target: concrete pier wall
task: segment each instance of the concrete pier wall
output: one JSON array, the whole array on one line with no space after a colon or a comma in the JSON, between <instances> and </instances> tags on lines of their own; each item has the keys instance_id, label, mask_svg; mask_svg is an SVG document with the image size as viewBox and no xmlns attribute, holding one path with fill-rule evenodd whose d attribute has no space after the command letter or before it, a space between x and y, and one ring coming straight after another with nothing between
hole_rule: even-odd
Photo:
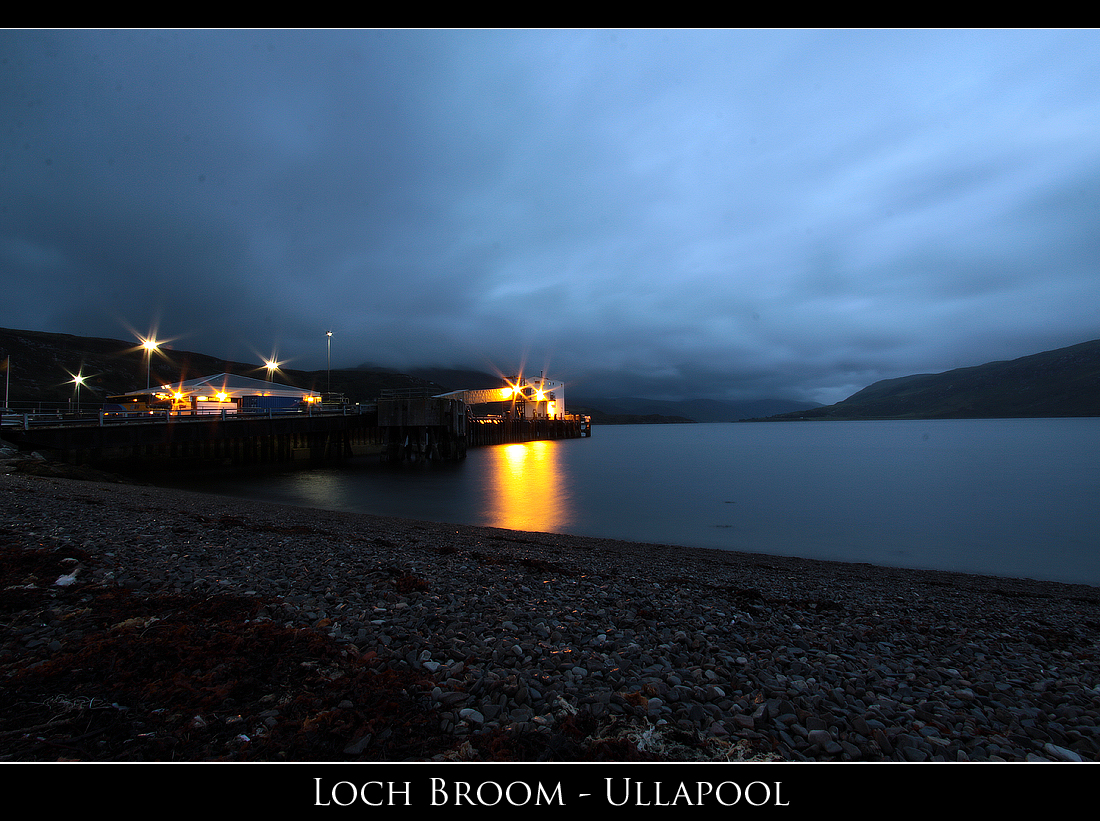
<instances>
[{"instance_id":1,"label":"concrete pier wall","mask_svg":"<svg viewBox=\"0 0 1100 821\"><path fill-rule=\"evenodd\" d=\"M181 417L141 423L69 425L5 430L4 437L26 449L40 450L68 463L105 465L137 461L183 466L204 463L239 464L244 465L305 459L326 460L380 452L383 434L374 415L295 415L269 417L213 416L206 418Z\"/></svg>"}]
</instances>

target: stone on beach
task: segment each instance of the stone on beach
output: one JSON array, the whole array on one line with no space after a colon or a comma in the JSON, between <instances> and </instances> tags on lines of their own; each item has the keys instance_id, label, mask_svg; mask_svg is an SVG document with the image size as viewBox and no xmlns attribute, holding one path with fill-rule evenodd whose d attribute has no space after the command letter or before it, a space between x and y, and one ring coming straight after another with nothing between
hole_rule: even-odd
<instances>
[{"instance_id":1,"label":"stone on beach","mask_svg":"<svg viewBox=\"0 0 1100 821\"><path fill-rule=\"evenodd\" d=\"M5 580L12 602L18 586L48 587L64 598L92 588L125 591L130 597L246 597L260 608L256 621L312 633L337 647L348 660L363 659L420 681L412 694L448 757L478 758L505 746L501 739L543 739L519 748L551 757L633 754L673 760L907 761L1094 761L1100 758L1100 590L1094 587L879 567L422 522L291 507L139 486L9 474L0 476L2 557L42 549L77 562L64 568L72 583L58 589L59 578ZM68 599L59 599L51 616L8 608L0 651L5 680L80 643L69 630ZM188 733L208 732L215 719L233 728L231 756L255 755L299 692L254 705L180 714ZM386 731L376 725L348 726L337 750L350 760L376 757ZM313 705L327 722L360 706L345 695L336 705ZM163 628L163 623L145 622L135 636Z\"/></svg>"}]
</instances>

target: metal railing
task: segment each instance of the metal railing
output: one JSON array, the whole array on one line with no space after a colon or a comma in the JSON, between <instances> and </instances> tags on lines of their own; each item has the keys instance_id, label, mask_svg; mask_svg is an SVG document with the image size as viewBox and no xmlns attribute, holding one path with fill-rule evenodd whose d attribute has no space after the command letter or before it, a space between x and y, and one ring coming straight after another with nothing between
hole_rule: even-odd
<instances>
[{"instance_id":1,"label":"metal railing","mask_svg":"<svg viewBox=\"0 0 1100 821\"><path fill-rule=\"evenodd\" d=\"M310 406L303 409L241 408L227 409L164 410L138 412L132 411L110 412L101 410L80 412L76 411L14 412L2 414L2 427L28 430L33 427L98 426L137 424L155 424L172 422L205 421L216 419L227 421L320 416L352 416L374 411L377 406L373 403L345 405L338 408Z\"/></svg>"}]
</instances>

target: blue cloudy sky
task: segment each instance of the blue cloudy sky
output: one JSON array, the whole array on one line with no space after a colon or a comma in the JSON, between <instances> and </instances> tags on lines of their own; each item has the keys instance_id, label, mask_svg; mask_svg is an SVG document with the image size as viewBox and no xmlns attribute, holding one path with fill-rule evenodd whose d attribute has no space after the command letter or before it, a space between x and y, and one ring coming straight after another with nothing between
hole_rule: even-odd
<instances>
[{"instance_id":1,"label":"blue cloudy sky","mask_svg":"<svg viewBox=\"0 0 1100 821\"><path fill-rule=\"evenodd\" d=\"M584 395L794 399L832 403L879 379L1007 359L1100 337L1100 31L1087 30L599 30L7 30L0 32L0 271L4 327L128 339L153 330L175 346L250 362L275 352L292 367L325 368L330 328L333 365L444 366L544 370Z\"/></svg>"}]
</instances>

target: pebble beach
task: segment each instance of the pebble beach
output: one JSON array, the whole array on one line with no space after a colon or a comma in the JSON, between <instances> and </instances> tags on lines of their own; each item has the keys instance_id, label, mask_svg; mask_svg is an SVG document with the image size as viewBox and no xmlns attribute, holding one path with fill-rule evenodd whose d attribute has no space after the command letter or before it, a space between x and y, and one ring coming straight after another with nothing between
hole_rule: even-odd
<instances>
[{"instance_id":1,"label":"pebble beach","mask_svg":"<svg viewBox=\"0 0 1100 821\"><path fill-rule=\"evenodd\" d=\"M452 525L268 504L125 483L69 479L14 470L0 477L0 562L6 565L0 622L0 676L9 691L0 730L4 759L270 760L301 755L279 741L323 730L326 755L337 760L584 760L908 762L1090 762L1100 759L1100 588ZM191 704L153 690L109 693L108 676L90 673L76 681L74 671L94 668L89 642L125 635L130 650L167 633L171 613L212 598L249 602L247 626L308 635L323 656L296 665L315 677L257 689L253 702L224 682ZM398 722L367 713L365 690L331 689L366 673L401 677L402 724L414 719L420 746L395 744ZM188 692L200 692L194 661L173 669L168 643L155 646L160 681L193 675ZM92 620L90 603L123 594L133 617ZM96 700L115 723L93 734L73 716L90 717ZM155 616L140 606L155 600L175 603Z\"/></svg>"}]
</instances>

